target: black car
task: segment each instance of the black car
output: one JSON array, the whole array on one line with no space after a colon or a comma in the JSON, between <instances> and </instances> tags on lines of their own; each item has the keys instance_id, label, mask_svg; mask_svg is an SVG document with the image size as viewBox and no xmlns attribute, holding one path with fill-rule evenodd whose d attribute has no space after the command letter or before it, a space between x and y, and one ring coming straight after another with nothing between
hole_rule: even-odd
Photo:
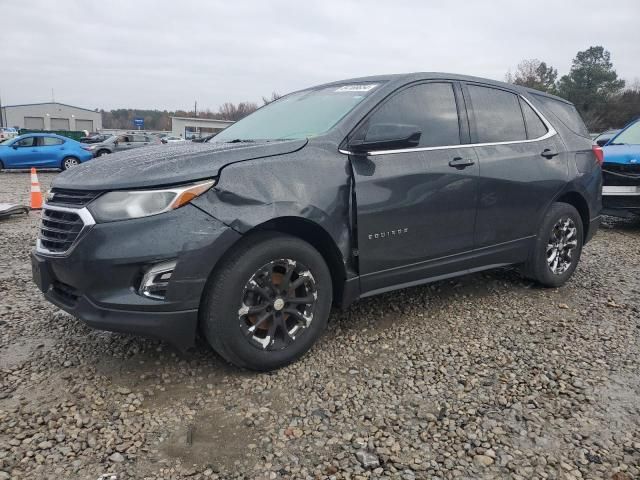
<instances>
[{"instance_id":1,"label":"black car","mask_svg":"<svg viewBox=\"0 0 640 480\"><path fill-rule=\"evenodd\" d=\"M284 96L222 131L208 143L185 142L115 154L59 174L44 208L40 233L32 258L34 279L50 301L96 328L158 337L183 348L192 345L199 328L216 351L235 364L260 371L284 366L304 354L325 330L332 304L345 307L359 298L478 271L514 265L544 286L557 287L568 281L577 266L583 246L598 229L601 205L601 169L592 150L590 137L574 106L564 100L538 91L484 79L456 75L422 73L353 79L318 86Z\"/></svg>"}]
</instances>

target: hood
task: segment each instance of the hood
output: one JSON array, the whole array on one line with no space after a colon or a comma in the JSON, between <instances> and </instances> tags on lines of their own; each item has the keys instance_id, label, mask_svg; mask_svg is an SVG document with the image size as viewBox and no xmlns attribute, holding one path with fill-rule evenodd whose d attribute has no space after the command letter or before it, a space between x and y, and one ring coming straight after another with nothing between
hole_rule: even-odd
<instances>
[{"instance_id":1,"label":"hood","mask_svg":"<svg viewBox=\"0 0 640 480\"><path fill-rule=\"evenodd\" d=\"M604 163L629 164L633 165L636 164L640 164L640 145L631 145L624 144L620 145L606 145L602 148L604 155Z\"/></svg>"},{"instance_id":2,"label":"hood","mask_svg":"<svg viewBox=\"0 0 640 480\"><path fill-rule=\"evenodd\" d=\"M231 163L290 153L303 148L308 140L298 140L246 143L205 143L183 142L155 145L103 156L97 158L65 171L56 177L52 184L53 188L88 190L102 190L142 188L184 183L201 179L216 177L221 168Z\"/></svg>"}]
</instances>

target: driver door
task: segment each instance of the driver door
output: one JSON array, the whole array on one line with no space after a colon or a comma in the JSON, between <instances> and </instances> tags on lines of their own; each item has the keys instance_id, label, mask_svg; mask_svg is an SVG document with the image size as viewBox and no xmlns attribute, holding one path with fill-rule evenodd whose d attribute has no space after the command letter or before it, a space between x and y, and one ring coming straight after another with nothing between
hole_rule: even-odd
<instances>
[{"instance_id":1,"label":"driver door","mask_svg":"<svg viewBox=\"0 0 640 480\"><path fill-rule=\"evenodd\" d=\"M464 270L464 254L473 251L479 168L474 149L461 145L468 142L469 134L464 105L458 84L440 81L412 85L397 92L376 108L353 137L370 141L379 149L362 154L351 154L350 159L354 173L357 210L357 231L362 293L376 293L398 285L406 286L420 283L423 279ZM420 132L419 143L414 148L381 148L369 134L379 132L381 126L397 124L405 129L409 126Z\"/></svg>"},{"instance_id":2,"label":"driver door","mask_svg":"<svg viewBox=\"0 0 640 480\"><path fill-rule=\"evenodd\" d=\"M34 136L27 136L17 141L12 144L13 150L11 153L10 158L8 159L13 167L25 167L36 166L40 153L37 146L38 138Z\"/></svg>"}]
</instances>

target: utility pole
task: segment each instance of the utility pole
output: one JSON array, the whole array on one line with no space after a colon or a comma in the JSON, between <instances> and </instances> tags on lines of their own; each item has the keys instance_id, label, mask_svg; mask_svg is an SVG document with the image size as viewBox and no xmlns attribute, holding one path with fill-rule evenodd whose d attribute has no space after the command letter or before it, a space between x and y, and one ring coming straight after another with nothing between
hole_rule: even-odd
<instances>
[{"instance_id":1,"label":"utility pole","mask_svg":"<svg viewBox=\"0 0 640 480\"><path fill-rule=\"evenodd\" d=\"M1 94L0 96L0 127L4 127L3 110L2 105Z\"/></svg>"},{"instance_id":2,"label":"utility pole","mask_svg":"<svg viewBox=\"0 0 640 480\"><path fill-rule=\"evenodd\" d=\"M52 87L51 91L52 99L52 103L55 103L54 89Z\"/></svg>"},{"instance_id":3,"label":"utility pole","mask_svg":"<svg viewBox=\"0 0 640 480\"><path fill-rule=\"evenodd\" d=\"M197 101L195 101L194 106L194 117L198 118L197 117Z\"/></svg>"}]
</instances>

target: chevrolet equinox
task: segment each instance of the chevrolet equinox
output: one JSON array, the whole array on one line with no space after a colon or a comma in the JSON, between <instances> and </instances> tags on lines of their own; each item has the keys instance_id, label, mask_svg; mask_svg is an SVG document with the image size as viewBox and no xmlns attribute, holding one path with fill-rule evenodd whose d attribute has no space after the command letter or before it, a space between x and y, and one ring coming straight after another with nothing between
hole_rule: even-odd
<instances>
[{"instance_id":1,"label":"chevrolet equinox","mask_svg":"<svg viewBox=\"0 0 640 480\"><path fill-rule=\"evenodd\" d=\"M561 98L530 89L479 78L435 73L367 77L326 84L289 94L233 124L206 143L169 144L119 153L77 166L57 176L48 195L32 260L33 278L48 300L95 328L153 336L185 349L192 345L199 329L219 355L239 366L262 371L281 367L301 357L323 333L333 304L344 307L359 298L478 271L513 265L545 287L559 287L573 275L584 245L598 229L601 205L601 170L586 129L574 106Z\"/></svg>"}]
</instances>

